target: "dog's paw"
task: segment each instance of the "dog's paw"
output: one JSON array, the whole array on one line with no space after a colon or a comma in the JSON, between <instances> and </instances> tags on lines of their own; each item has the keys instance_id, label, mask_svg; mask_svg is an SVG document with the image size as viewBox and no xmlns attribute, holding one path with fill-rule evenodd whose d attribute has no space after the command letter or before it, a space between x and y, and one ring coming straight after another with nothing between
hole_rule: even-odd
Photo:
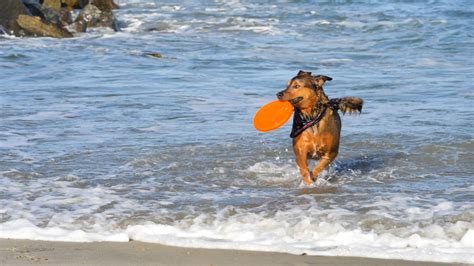
<instances>
[{"instance_id":1,"label":"dog's paw","mask_svg":"<svg viewBox=\"0 0 474 266\"><path fill-rule=\"evenodd\" d=\"M318 178L318 180L317 178L313 184L318 187L328 186L331 184L328 181L322 178Z\"/></svg>"},{"instance_id":2,"label":"dog's paw","mask_svg":"<svg viewBox=\"0 0 474 266\"><path fill-rule=\"evenodd\" d=\"M314 182L313 178L308 176L309 177L304 177L303 180L304 184L308 186L312 185Z\"/></svg>"},{"instance_id":3,"label":"dog's paw","mask_svg":"<svg viewBox=\"0 0 474 266\"><path fill-rule=\"evenodd\" d=\"M307 183L303 181L301 181L298 187L299 188L304 188L302 189L309 188L314 188L316 187L314 182Z\"/></svg>"}]
</instances>

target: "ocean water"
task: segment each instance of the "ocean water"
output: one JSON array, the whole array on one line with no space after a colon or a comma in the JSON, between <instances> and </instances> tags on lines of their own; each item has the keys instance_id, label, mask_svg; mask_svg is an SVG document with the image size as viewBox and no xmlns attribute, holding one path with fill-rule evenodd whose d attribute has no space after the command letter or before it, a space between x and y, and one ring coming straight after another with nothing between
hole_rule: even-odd
<instances>
[{"instance_id":1,"label":"ocean water","mask_svg":"<svg viewBox=\"0 0 474 266\"><path fill-rule=\"evenodd\" d=\"M123 30L116 33L102 28L68 39L0 37L0 238L78 241L146 241L178 246L276 251L297 254L391 258L414 260L474 263L474 59L474 5L470 1L162 1L122 0L116 13ZM253 115L260 106L271 100L300 69L334 78L324 86L329 97L354 96L364 98L365 106L361 115L343 117L341 148L338 158L313 187L304 187L295 164L289 136L291 123L273 132L259 133L252 126ZM164 58L146 57L145 52L160 52Z\"/></svg>"}]
</instances>

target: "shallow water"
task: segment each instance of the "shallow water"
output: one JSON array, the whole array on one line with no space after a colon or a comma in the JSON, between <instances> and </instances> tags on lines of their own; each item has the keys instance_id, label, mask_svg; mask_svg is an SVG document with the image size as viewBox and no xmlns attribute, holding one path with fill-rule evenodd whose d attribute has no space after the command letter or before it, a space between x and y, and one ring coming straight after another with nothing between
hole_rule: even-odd
<instances>
[{"instance_id":1,"label":"shallow water","mask_svg":"<svg viewBox=\"0 0 474 266\"><path fill-rule=\"evenodd\" d=\"M342 255L474 263L474 165L473 94L474 8L470 1L386 1L374 4L369 1L251 1L127 1L117 1L123 8L115 12L123 27L122 33L98 30L67 40L0 37L0 237L78 241L122 241L137 240L182 246L263 250L328 255ZM272 99L300 69L330 76L335 79L324 86L329 97L354 96L364 98L365 104L362 115L344 117L340 153L335 163L323 174L316 187L303 186L294 162L289 135L291 123L271 133L257 133L252 126L252 116L259 107ZM159 52L164 56L160 59L146 56L143 52Z\"/></svg>"}]
</instances>

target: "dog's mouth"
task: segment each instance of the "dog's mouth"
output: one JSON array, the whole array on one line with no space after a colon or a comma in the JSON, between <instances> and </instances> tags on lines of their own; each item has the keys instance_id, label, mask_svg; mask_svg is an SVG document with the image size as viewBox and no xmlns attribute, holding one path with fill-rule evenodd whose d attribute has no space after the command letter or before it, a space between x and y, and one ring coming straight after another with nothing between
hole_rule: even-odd
<instances>
[{"instance_id":1,"label":"dog's mouth","mask_svg":"<svg viewBox=\"0 0 474 266\"><path fill-rule=\"evenodd\" d=\"M303 99L303 97L297 97L295 98L294 98L288 101L290 102L290 103L294 105L302 101Z\"/></svg>"}]
</instances>

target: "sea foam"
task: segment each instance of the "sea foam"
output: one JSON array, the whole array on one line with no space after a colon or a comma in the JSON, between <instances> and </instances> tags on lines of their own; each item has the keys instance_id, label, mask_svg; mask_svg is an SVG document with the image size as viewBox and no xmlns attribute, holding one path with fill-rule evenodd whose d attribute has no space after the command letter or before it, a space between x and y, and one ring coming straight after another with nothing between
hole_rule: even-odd
<instances>
[{"instance_id":1,"label":"sea foam","mask_svg":"<svg viewBox=\"0 0 474 266\"><path fill-rule=\"evenodd\" d=\"M349 229L341 223L315 222L310 218L304 218L292 222L278 218L295 213L280 214L273 218L266 218L256 215L245 215L223 220L216 220L208 225L202 222L206 217L198 217L194 219L194 224L188 225L184 223L173 225L158 224L151 222L129 226L121 230L103 231L99 228L93 231L75 230L67 230L60 227L51 227L41 228L24 219L7 222L0 224L0 238L6 238L78 242L111 241L124 242L132 240L185 247L249 250L282 252L294 254L306 253L310 255L339 256L353 256L425 261L431 261L461 263L474 263L474 230L470 229L466 231L460 240L450 239L443 234L434 236L425 231L423 237L418 233L409 233L402 237L389 233L378 234L373 231L364 231L359 228ZM432 226L424 229L431 232Z\"/></svg>"}]
</instances>

